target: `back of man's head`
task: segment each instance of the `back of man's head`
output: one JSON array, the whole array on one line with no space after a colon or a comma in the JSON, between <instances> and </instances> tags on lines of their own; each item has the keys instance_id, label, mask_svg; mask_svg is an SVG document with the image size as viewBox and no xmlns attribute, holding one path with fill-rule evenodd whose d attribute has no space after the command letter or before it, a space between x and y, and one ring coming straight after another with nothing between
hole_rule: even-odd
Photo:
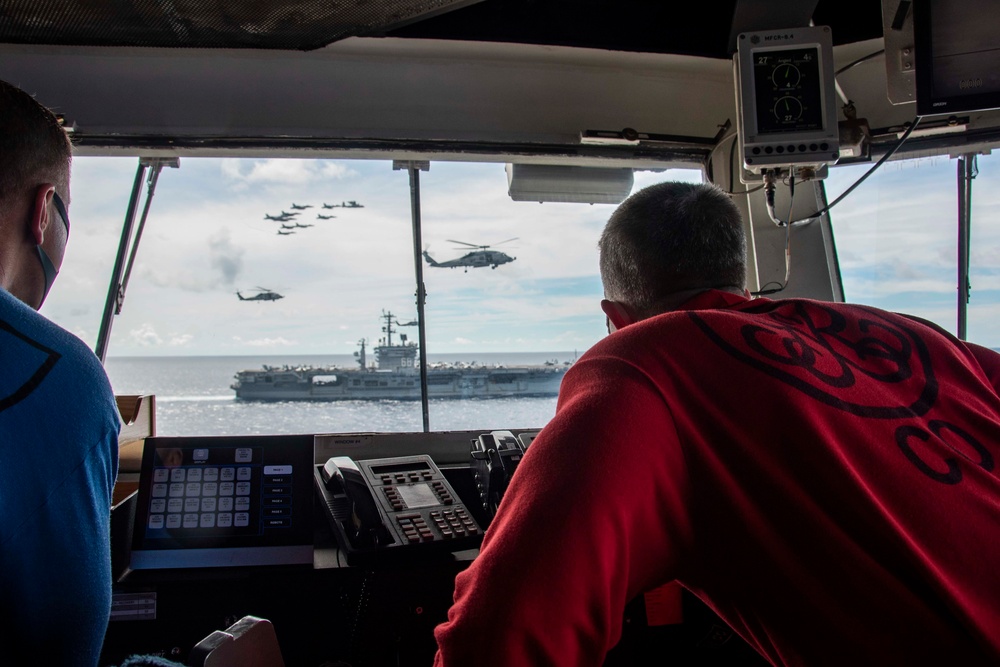
<instances>
[{"instance_id":1,"label":"back of man's head","mask_svg":"<svg viewBox=\"0 0 1000 667\"><path fill-rule=\"evenodd\" d=\"M54 183L65 199L68 194L68 184L72 151L67 134L53 113L24 91L4 81L0 81L0 215L7 213L14 205L14 198L28 195L35 186L44 182Z\"/></svg>"},{"instance_id":2,"label":"back of man's head","mask_svg":"<svg viewBox=\"0 0 1000 667\"><path fill-rule=\"evenodd\" d=\"M714 185L667 182L647 187L627 198L612 214L599 240L600 268L606 298L627 305L642 319L664 311L672 295L693 290L715 288L743 291L746 280L746 242L741 214L727 194Z\"/></svg>"}]
</instances>

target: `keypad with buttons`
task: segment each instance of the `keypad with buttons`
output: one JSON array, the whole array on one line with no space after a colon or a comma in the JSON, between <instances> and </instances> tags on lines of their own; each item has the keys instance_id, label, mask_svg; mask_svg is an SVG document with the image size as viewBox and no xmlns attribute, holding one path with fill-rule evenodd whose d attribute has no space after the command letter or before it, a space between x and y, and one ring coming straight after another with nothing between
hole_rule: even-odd
<instances>
[{"instance_id":1,"label":"keypad with buttons","mask_svg":"<svg viewBox=\"0 0 1000 667\"><path fill-rule=\"evenodd\" d=\"M221 531L254 534L269 528L290 527L292 519L292 492L291 465L261 466L259 452L255 461L253 448L235 448L227 451L217 451L213 461L209 461L207 449L180 453L181 461L162 461L173 465L157 465L153 469L147 529L151 531L184 531L190 535Z\"/></svg>"},{"instance_id":2,"label":"keypad with buttons","mask_svg":"<svg viewBox=\"0 0 1000 667\"><path fill-rule=\"evenodd\" d=\"M358 465L373 488L374 494L389 520L389 524L400 545L440 546L444 550L462 549L477 545L483 531L456 495L442 472L426 454L394 458L357 461Z\"/></svg>"}]
</instances>

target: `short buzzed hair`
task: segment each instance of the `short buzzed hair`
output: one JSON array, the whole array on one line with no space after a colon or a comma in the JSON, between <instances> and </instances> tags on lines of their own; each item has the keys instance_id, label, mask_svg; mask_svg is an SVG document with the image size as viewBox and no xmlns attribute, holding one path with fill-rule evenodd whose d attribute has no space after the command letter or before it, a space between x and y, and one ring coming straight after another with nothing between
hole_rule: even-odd
<instances>
[{"instance_id":1,"label":"short buzzed hair","mask_svg":"<svg viewBox=\"0 0 1000 667\"><path fill-rule=\"evenodd\" d=\"M631 195L613 213L599 240L600 268L606 298L625 304L643 318L663 312L663 303L674 293L701 288L735 288L742 291L746 283L746 240L740 211L725 192L715 185L677 182L666 182L647 187Z\"/></svg>"},{"instance_id":2,"label":"short buzzed hair","mask_svg":"<svg viewBox=\"0 0 1000 667\"><path fill-rule=\"evenodd\" d=\"M72 157L72 146L67 134L57 118L50 110L36 101L31 95L4 81L0 81L0 212L5 211L15 197L25 189L46 182L53 182L64 197L68 194L68 181Z\"/></svg>"}]
</instances>

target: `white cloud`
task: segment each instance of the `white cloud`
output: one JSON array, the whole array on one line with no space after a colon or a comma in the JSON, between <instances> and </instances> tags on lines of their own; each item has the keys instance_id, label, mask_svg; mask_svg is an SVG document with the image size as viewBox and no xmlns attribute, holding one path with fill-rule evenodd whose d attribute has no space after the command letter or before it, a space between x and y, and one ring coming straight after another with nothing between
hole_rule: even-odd
<instances>
[{"instance_id":1,"label":"white cloud","mask_svg":"<svg viewBox=\"0 0 1000 667\"><path fill-rule=\"evenodd\" d=\"M164 341L156 332L152 324L146 323L139 327L131 330L129 333L129 337L132 342L144 347L160 345Z\"/></svg>"},{"instance_id":2,"label":"white cloud","mask_svg":"<svg viewBox=\"0 0 1000 667\"><path fill-rule=\"evenodd\" d=\"M297 345L297 341L284 338L279 336L275 338L267 338L255 339L243 341L245 345L253 347L285 347Z\"/></svg>"},{"instance_id":3,"label":"white cloud","mask_svg":"<svg viewBox=\"0 0 1000 667\"><path fill-rule=\"evenodd\" d=\"M221 160L220 169L223 177L232 187L241 188L251 185L290 185L299 186L318 181L333 179L338 180L358 176L357 172L340 163L335 162L300 159L275 159L249 160L228 158Z\"/></svg>"}]
</instances>

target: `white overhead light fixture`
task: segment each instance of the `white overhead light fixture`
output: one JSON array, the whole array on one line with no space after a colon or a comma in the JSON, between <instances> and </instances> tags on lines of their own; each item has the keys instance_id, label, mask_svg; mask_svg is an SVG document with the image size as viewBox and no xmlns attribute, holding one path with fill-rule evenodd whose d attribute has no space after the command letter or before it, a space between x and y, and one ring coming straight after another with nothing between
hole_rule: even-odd
<instances>
[{"instance_id":1,"label":"white overhead light fixture","mask_svg":"<svg viewBox=\"0 0 1000 667\"><path fill-rule=\"evenodd\" d=\"M634 177L632 168L617 168L522 164L508 164L506 168L509 196L515 201L618 204L630 194L634 183Z\"/></svg>"}]
</instances>

